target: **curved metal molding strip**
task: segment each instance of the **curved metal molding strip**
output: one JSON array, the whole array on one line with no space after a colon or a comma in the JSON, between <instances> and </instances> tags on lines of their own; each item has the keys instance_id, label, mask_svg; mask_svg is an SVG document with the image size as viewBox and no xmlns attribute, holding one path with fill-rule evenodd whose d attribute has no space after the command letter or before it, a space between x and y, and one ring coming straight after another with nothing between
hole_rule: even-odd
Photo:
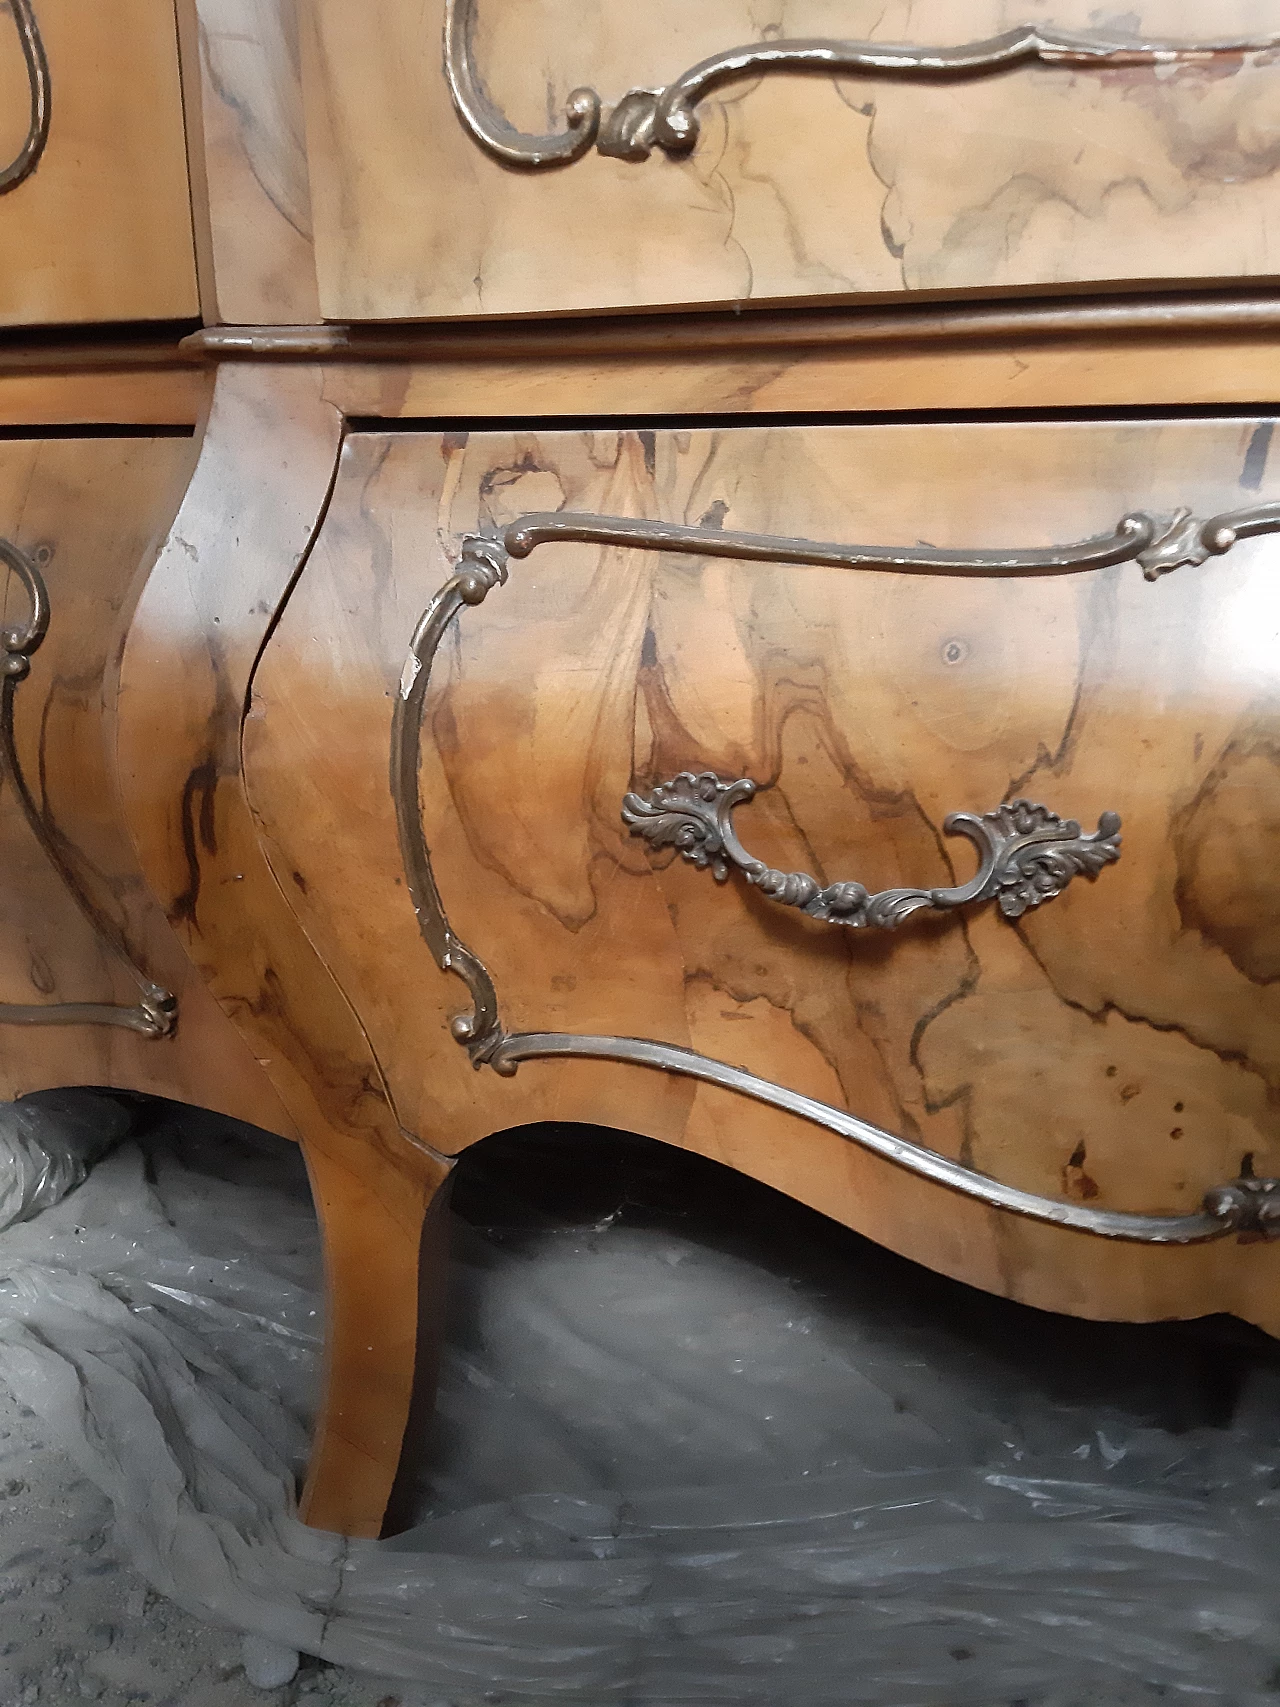
<instances>
[{"instance_id":1,"label":"curved metal molding strip","mask_svg":"<svg viewBox=\"0 0 1280 1707\"><path fill-rule=\"evenodd\" d=\"M1183 1245L1206 1242L1232 1232L1265 1231L1280 1237L1280 1181L1244 1178L1207 1192L1202 1210L1184 1215L1151 1215L1098 1209L1028 1193L982 1175L945 1156L895 1136L843 1110L687 1049L637 1038L549 1033L513 1033L503 1037L489 1061L495 1068L511 1070L521 1061L543 1058L593 1058L651 1067L729 1089L819 1125L928 1181L1021 1217L1115 1240L1141 1243Z\"/></svg>"},{"instance_id":2,"label":"curved metal molding strip","mask_svg":"<svg viewBox=\"0 0 1280 1707\"><path fill-rule=\"evenodd\" d=\"M18 1004L0 1003L0 1023L23 1025L107 1024L131 1030L151 1040L171 1035L177 1019L177 997L149 980L135 965L119 930L94 904L63 857L28 786L17 751L14 727L14 704L18 685L29 675L32 658L47 634L51 608L43 579L34 561L10 542L0 538L0 561L12 571L26 592L31 610L27 621L0 630L0 773L10 779L27 824L50 862L97 935L123 963L139 987L139 1001L133 1006L100 1003Z\"/></svg>"},{"instance_id":3,"label":"curved metal molding strip","mask_svg":"<svg viewBox=\"0 0 1280 1707\"><path fill-rule=\"evenodd\" d=\"M1024 64L1097 68L1201 62L1215 57L1265 51L1280 43L1276 36L1195 44L1106 33L1066 32L1027 24L973 43L937 48L861 40L797 39L747 44L707 57L661 89L632 88L608 112L593 87L574 88L565 105L565 131L534 136L516 130L491 100L476 69L473 48L478 0L445 0L444 67L453 102L464 128L491 154L509 166L537 169L570 164L595 147L600 154L635 162L646 161L656 146L670 156L687 155L696 145L701 131L697 107L712 91L728 83L778 73L959 81Z\"/></svg>"},{"instance_id":4,"label":"curved metal molding strip","mask_svg":"<svg viewBox=\"0 0 1280 1707\"><path fill-rule=\"evenodd\" d=\"M452 1036L468 1049L474 1065L513 1075L522 1060L583 1056L654 1068L721 1086L812 1122L925 1179L999 1210L1096 1236L1147 1244L1195 1244L1233 1234L1280 1238L1280 1180L1241 1178L1207 1192L1200 1210L1188 1215L1150 1215L1103 1210L1019 1191L827 1104L680 1047L638 1038L503 1032L494 982L483 962L452 931L432 870L422 819L420 779L423 712L431 668L443 636L463 607L479 605L508 578L510 560L526 558L541 544L558 540L797 565L1016 578L1084 572L1133 560L1150 581L1182 565L1199 565L1247 538L1280 531L1280 502L1199 518L1182 509L1167 518L1140 511L1123 518L1112 533L1059 547L992 551L843 545L588 514L542 513L524 515L496 533L464 535L455 572L432 598L413 632L393 713L390 776L402 860L421 934L440 968L460 976L470 992L473 1008L452 1021ZM1120 829L1110 813L1099 827L1101 848Z\"/></svg>"},{"instance_id":5,"label":"curved metal molding strip","mask_svg":"<svg viewBox=\"0 0 1280 1707\"><path fill-rule=\"evenodd\" d=\"M27 134L18 153L0 172L0 195L16 188L34 172L44 152L49 135L51 108L51 78L47 56L31 0L9 0L26 66L30 93L30 116Z\"/></svg>"}]
</instances>

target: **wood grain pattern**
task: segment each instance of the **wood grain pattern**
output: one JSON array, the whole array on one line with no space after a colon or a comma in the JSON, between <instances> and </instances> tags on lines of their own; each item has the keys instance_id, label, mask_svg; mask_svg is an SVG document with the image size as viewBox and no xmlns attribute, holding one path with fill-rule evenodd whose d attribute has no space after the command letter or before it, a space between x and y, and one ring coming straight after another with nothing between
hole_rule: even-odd
<instances>
[{"instance_id":1,"label":"wood grain pattern","mask_svg":"<svg viewBox=\"0 0 1280 1707\"><path fill-rule=\"evenodd\" d=\"M306 323L319 317L311 228L310 188L302 105L296 0L178 0L191 150L201 308L206 323Z\"/></svg>"},{"instance_id":2,"label":"wood grain pattern","mask_svg":"<svg viewBox=\"0 0 1280 1707\"><path fill-rule=\"evenodd\" d=\"M98 913L118 929L136 965L179 995L181 1022L176 1036L156 1043L106 1025L27 1029L0 1023L0 1094L7 1098L52 1086L86 1083L155 1092L290 1132L289 1119L238 1035L222 1016L180 951L147 890L118 810L108 750L115 659L151 538L171 518L191 468L193 445L182 438L30 439L0 444L0 531L38 561L52 600L50 630L16 696L15 729L19 758L46 830ZM24 819L7 777L0 786L0 833L5 879L0 895L0 1001L35 1005L88 1001L134 1005L138 989L117 956L90 925ZM9 576L5 591L5 621L25 617L25 595Z\"/></svg>"},{"instance_id":3,"label":"wood grain pattern","mask_svg":"<svg viewBox=\"0 0 1280 1707\"><path fill-rule=\"evenodd\" d=\"M0 326L194 317L198 313L173 0L113 0L112 5L82 5L79 0L37 0L36 10L52 75L51 124L46 151L32 176L0 200L0 236L7 258L0 280ZM0 17L0 158L11 159L26 131L29 100L26 69L9 16Z\"/></svg>"},{"instance_id":4,"label":"wood grain pattern","mask_svg":"<svg viewBox=\"0 0 1280 1707\"><path fill-rule=\"evenodd\" d=\"M110 371L58 374L0 373L0 426L33 429L48 426L127 425L131 428L184 426L193 428L206 412L213 381L213 372L192 367L178 367L159 371Z\"/></svg>"},{"instance_id":5,"label":"wood grain pattern","mask_svg":"<svg viewBox=\"0 0 1280 1707\"><path fill-rule=\"evenodd\" d=\"M324 370L324 397L343 415L365 418L506 417L683 413L1019 409L1250 404L1280 393L1280 346L1270 338L1204 337L1196 339L1076 339L956 347L685 357L677 362L664 357L496 360L330 363ZM0 426L96 424L193 425L206 411L215 372L210 365L51 373L0 372Z\"/></svg>"},{"instance_id":6,"label":"wood grain pattern","mask_svg":"<svg viewBox=\"0 0 1280 1707\"><path fill-rule=\"evenodd\" d=\"M310 1522L354 1534L377 1534L394 1481L413 1384L413 1354L419 1328L418 1271L424 1217L449 1165L401 1132L360 1021L308 943L260 852L242 788L241 743L253 667L324 513L340 438L341 420L322 400L313 369L222 368L195 473L139 603L122 663L118 752L125 811L152 888L221 1007L244 1033L301 1134L324 1231L328 1288L327 1387L303 1510Z\"/></svg>"},{"instance_id":7,"label":"wood grain pattern","mask_svg":"<svg viewBox=\"0 0 1280 1707\"><path fill-rule=\"evenodd\" d=\"M332 364L325 369L325 395L348 416L368 418L471 419L551 415L588 416L662 414L1017 409L1257 404L1280 393L1280 346L1275 339L1202 338L1177 340L1072 340L890 350L810 351L705 356L503 360Z\"/></svg>"},{"instance_id":8,"label":"wood grain pattern","mask_svg":"<svg viewBox=\"0 0 1280 1707\"><path fill-rule=\"evenodd\" d=\"M1014 586L672 558L567 545L542 548L448 636L434 678L422 777L427 838L454 927L491 967L508 1028L639 1034L694 1048L841 1106L1026 1189L1124 1209L1179 1210L1252 1157L1259 1173L1280 1168L1269 826L1277 819L1275 545L1261 540L1210 566L1148 585L1134 567ZM245 757L252 804L283 891L363 1020L402 1123L445 1151L525 1121L570 1118L642 1131L730 1162L943 1272L1045 1307L1134 1320L1227 1308L1277 1330L1276 1247L1124 1248L1000 1217L905 1177L841 1141L730 1093L607 1062L527 1063L513 1081L474 1070L447 1030L466 998L420 943L403 881L385 769L391 705L409 634L463 531L558 507L831 539L1042 545L1108 530L1129 507L1210 512L1273 494L1269 421L1225 422L885 427L349 437L324 530L258 669ZM653 861L618 820L625 789L701 766L766 784L741 831L770 864L868 883L946 883L969 867L939 835L943 816L1028 792L1082 821L1119 809L1125 821L1122 862L1013 927L988 909L876 938L834 932L678 862Z\"/></svg>"},{"instance_id":9,"label":"wood grain pattern","mask_svg":"<svg viewBox=\"0 0 1280 1707\"><path fill-rule=\"evenodd\" d=\"M303 67L322 314L334 319L437 317L965 290L1003 291L1091 283L1274 276L1280 216L1272 109L1277 71L1265 55L1179 68L1024 68L988 78L942 83L779 75L728 86L703 105L703 138L689 158L634 164L593 154L566 169L528 173L499 165L459 125L441 68L442 0L383 0L376 27L344 0L315 0ZM764 13L740 0L624 8L603 0L481 0L474 52L485 84L512 125L534 132L557 128L570 90L589 83L611 104L632 87L661 86L708 54L760 39L814 36L939 44L979 39L1025 21L1086 30L1100 23L1088 0L776 0ZM1275 32L1274 7L1262 0L1146 0L1116 20L1124 30L1200 40Z\"/></svg>"}]
</instances>

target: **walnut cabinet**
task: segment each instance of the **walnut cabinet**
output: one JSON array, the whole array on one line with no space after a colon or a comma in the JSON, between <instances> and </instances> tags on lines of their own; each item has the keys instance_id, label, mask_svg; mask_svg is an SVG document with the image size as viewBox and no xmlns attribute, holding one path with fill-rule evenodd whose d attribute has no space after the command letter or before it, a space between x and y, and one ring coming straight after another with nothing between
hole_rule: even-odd
<instances>
[{"instance_id":1,"label":"walnut cabinet","mask_svg":"<svg viewBox=\"0 0 1280 1707\"><path fill-rule=\"evenodd\" d=\"M150 1091L217 1108L302 1142L327 1242L329 1359L303 1515L356 1536L390 1527L411 1399L429 1382L451 1165L470 1143L544 1119L629 1129L720 1159L944 1273L1047 1309L1140 1321L1225 1311L1280 1332L1280 887L1273 850L1280 831L1280 306L1273 271L1280 61L1268 5L1149 4L1104 30L1083 6L784 4L775 9L435 0L430 5L128 0L107 53L52 0L16 0L0 58L18 165L0 193L14 258L0 296L0 559L7 579L0 653L0 1086L6 1096L79 1082Z\"/></svg>"}]
</instances>

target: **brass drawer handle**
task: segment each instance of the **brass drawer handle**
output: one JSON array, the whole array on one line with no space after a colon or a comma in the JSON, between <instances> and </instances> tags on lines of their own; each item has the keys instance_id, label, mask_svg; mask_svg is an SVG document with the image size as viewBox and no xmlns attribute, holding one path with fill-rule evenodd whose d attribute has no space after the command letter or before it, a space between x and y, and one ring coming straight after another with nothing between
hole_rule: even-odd
<instances>
[{"instance_id":1,"label":"brass drawer handle","mask_svg":"<svg viewBox=\"0 0 1280 1707\"><path fill-rule=\"evenodd\" d=\"M961 885L926 889L903 887L872 893L855 880L823 886L808 873L779 871L747 852L733 828L732 811L755 796L757 785L748 778L725 782L713 773L684 772L645 795L628 792L620 814L629 828L656 848L671 846L698 868L710 868L717 881L725 882L732 866L771 899L821 921L853 928L893 929L919 910L943 911L995 898L1004 916L1013 919L1061 893L1074 876L1093 876L1120 858L1120 818L1114 811L1103 812L1096 832L1085 834L1076 821L1063 819L1046 807L1020 798L984 814L952 813L943 821L946 834L966 836L979 849L980 867L973 879Z\"/></svg>"},{"instance_id":2,"label":"brass drawer handle","mask_svg":"<svg viewBox=\"0 0 1280 1707\"><path fill-rule=\"evenodd\" d=\"M778 72L956 81L1023 64L1107 67L1194 62L1273 48L1280 38L1194 43L1088 32L1067 32L1025 25L977 42L936 48L862 40L798 39L748 44L707 57L661 89L631 88L607 114L596 89L580 86L567 97L564 132L533 136L516 130L492 103L475 68L472 50L478 0L445 0L444 62L451 95L461 122L478 143L507 165L538 168L568 164L591 151L630 161L645 161L656 146L673 157L691 152L699 137L698 105L714 89L726 83Z\"/></svg>"},{"instance_id":3,"label":"brass drawer handle","mask_svg":"<svg viewBox=\"0 0 1280 1707\"><path fill-rule=\"evenodd\" d=\"M51 79L47 56L31 0L9 0L26 66L30 93L30 117L27 135L18 153L0 172L0 195L18 187L37 167L47 144L50 123Z\"/></svg>"}]
</instances>

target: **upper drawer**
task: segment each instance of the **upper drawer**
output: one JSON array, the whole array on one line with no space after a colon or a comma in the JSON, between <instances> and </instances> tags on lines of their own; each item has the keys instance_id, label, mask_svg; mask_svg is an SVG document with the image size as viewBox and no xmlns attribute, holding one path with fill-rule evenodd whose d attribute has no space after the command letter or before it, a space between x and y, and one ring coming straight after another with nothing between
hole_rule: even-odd
<instances>
[{"instance_id":1,"label":"upper drawer","mask_svg":"<svg viewBox=\"0 0 1280 1707\"><path fill-rule=\"evenodd\" d=\"M173 0L112 0L111 5L72 0L14 0L0 20L0 236L6 259L0 275L0 326L194 317L198 312Z\"/></svg>"},{"instance_id":2,"label":"upper drawer","mask_svg":"<svg viewBox=\"0 0 1280 1707\"><path fill-rule=\"evenodd\" d=\"M315 27L304 64L321 310L342 319L527 313L922 291L1016 289L1273 276L1280 228L1280 66L1273 52L1213 52L1171 61L1161 45L1280 41L1275 0L1149 0L1124 10L1124 27L1101 37L1093 0L776 0L763 11L748 0L648 0L379 0L377 26L348 0L313 0ZM1031 17L1041 32L1021 45L991 41ZM897 42L909 67L866 62ZM934 49L985 43L959 65ZM692 71L710 59L735 60L704 76ZM576 91L579 123L569 131L565 114Z\"/></svg>"}]
</instances>

